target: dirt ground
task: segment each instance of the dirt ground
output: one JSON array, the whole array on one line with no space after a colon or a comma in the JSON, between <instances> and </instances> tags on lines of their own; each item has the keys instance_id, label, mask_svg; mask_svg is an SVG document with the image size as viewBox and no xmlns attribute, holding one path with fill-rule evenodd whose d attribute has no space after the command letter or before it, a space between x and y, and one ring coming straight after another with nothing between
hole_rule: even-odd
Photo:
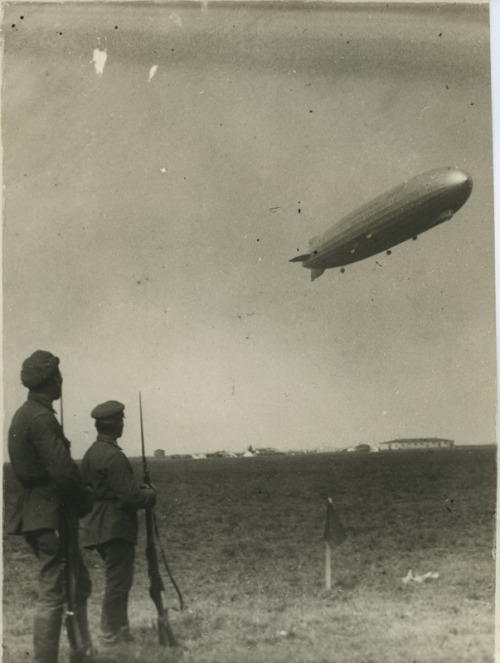
<instances>
[{"instance_id":1,"label":"dirt ground","mask_svg":"<svg viewBox=\"0 0 500 663\"><path fill-rule=\"evenodd\" d=\"M188 663L327 662L417 663L492 662L493 656L495 564L492 552L495 506L495 447L472 447L438 451L384 452L377 454L326 454L251 458L151 461L151 475L160 495L156 511L170 567L183 593L186 608L180 613L178 600L164 572L170 621L182 648L163 651L156 642L154 606L149 598L142 521L130 615L136 644L116 654L121 663L146 660L175 660L180 657ZM32 619L36 594L36 565L21 538L4 536L4 662L30 660ZM332 551L332 589L326 590L323 533L326 497L330 495L347 532L347 539ZM92 631L97 634L103 583L101 566L96 554L85 553L94 584L90 613ZM12 482L6 467L5 482L7 508L11 500ZM62 662L68 651L63 637Z\"/></svg>"}]
</instances>

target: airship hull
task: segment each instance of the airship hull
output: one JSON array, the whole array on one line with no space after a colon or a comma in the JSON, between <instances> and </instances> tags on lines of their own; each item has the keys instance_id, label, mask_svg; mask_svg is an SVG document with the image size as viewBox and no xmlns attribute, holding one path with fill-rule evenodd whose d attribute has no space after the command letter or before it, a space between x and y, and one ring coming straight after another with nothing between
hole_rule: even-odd
<instances>
[{"instance_id":1,"label":"airship hull","mask_svg":"<svg viewBox=\"0 0 500 663\"><path fill-rule=\"evenodd\" d=\"M467 200L472 189L472 179L462 170L447 168L425 173L409 180L360 207L336 223L320 237L315 237L310 240L310 253L292 259L292 261L301 261L304 267L311 269L311 279L317 278L325 269L339 267L356 262L377 254L420 234L451 218L454 214Z\"/></svg>"}]
</instances>

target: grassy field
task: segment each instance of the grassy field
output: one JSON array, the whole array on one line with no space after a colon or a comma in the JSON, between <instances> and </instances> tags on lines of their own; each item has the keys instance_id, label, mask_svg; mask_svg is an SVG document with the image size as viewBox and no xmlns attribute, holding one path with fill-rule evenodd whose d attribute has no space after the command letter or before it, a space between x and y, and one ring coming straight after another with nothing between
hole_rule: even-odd
<instances>
[{"instance_id":1,"label":"grassy field","mask_svg":"<svg viewBox=\"0 0 500 663\"><path fill-rule=\"evenodd\" d=\"M145 560L143 513L130 615L136 642L116 655L120 663L170 661L197 663L476 663L493 662L495 565L493 554L496 496L496 449L492 447L465 447L452 450L398 451L375 454L327 454L224 459L150 461L152 480L159 492L157 515L163 542L174 575L185 597L184 611L169 610L171 624L183 647L164 650L157 645L154 629L155 609L149 598ZM4 596L3 617L4 663L30 660L33 605L36 594L36 566L22 538L8 536L4 538ZM332 590L325 590L324 543L325 497L330 495L347 531L347 540L332 551ZM96 554L85 553L94 584L90 615L92 630L97 634L103 583L101 564ZM411 568L414 575L436 572L440 576L421 582L402 582ZM5 497L7 509L13 493L8 466L5 471ZM176 597L165 576L168 605L176 607ZM60 661L67 662L67 644L63 637Z\"/></svg>"}]
</instances>

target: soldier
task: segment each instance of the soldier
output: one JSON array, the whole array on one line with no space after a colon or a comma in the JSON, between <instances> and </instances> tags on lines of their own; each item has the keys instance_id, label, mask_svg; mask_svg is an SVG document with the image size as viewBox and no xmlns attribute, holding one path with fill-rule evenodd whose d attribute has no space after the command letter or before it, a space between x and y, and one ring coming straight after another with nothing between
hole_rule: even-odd
<instances>
[{"instance_id":1,"label":"soldier","mask_svg":"<svg viewBox=\"0 0 500 663\"><path fill-rule=\"evenodd\" d=\"M74 558L70 564L75 570L74 620L84 641L82 650L70 649L70 661L94 661L87 620L87 600L91 592L91 581L78 549L78 519L91 510L91 496L70 453L70 442L66 439L51 404L61 397L63 380L59 368L59 359L49 352L37 350L22 363L21 383L29 389L27 400L14 414L8 434L8 449L13 473L22 487L11 522L10 533L23 535L39 561L39 590L34 622L34 663L57 663L60 636L65 599L64 588L65 583L62 551L60 545L60 531L67 532L73 542Z\"/></svg>"},{"instance_id":2,"label":"soldier","mask_svg":"<svg viewBox=\"0 0 500 663\"><path fill-rule=\"evenodd\" d=\"M151 488L140 484L136 479L129 461L117 443L122 434L124 425L124 405L116 401L108 401L95 407L91 413L98 434L96 440L86 452L82 462L82 473L94 495L94 508L82 522L81 534L83 547L97 550L104 562L105 568L105 588L101 617L101 640L105 647L132 641L128 618L128 596L133 583L134 565L138 526L136 510L154 506L157 493Z\"/></svg>"}]
</instances>

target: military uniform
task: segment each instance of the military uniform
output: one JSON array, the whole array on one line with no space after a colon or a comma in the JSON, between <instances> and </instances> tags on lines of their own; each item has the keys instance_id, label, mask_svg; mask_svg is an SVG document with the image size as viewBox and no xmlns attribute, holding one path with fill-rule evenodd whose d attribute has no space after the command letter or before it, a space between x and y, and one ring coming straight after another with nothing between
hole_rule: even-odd
<instances>
[{"instance_id":1,"label":"military uniform","mask_svg":"<svg viewBox=\"0 0 500 663\"><path fill-rule=\"evenodd\" d=\"M90 637L88 631L86 604L91 591L91 582L86 568L78 551L78 519L91 510L91 496L70 453L70 442L66 439L52 407L52 401L59 398L62 379L58 369L59 359L46 351L37 351L22 364L21 379L24 385L30 389L27 400L14 415L8 432L8 448L13 474L21 485L17 502L9 520L8 529L11 534L22 534L40 562L39 589L34 626L35 663L57 663L64 602L64 575L58 530L64 525L76 552L71 562L76 574L75 615L85 640L85 651L72 651L72 660L92 660Z\"/></svg>"},{"instance_id":2,"label":"military uniform","mask_svg":"<svg viewBox=\"0 0 500 663\"><path fill-rule=\"evenodd\" d=\"M65 437L61 427L55 416L51 401L43 394L29 392L27 400L17 411L12 420L9 431L9 452L13 473L23 488L11 520L12 533L22 534L43 529L58 529L63 506L68 523L72 527L78 527L78 517L91 509L91 495L84 482L76 464L72 459L70 453L70 443Z\"/></svg>"},{"instance_id":3,"label":"military uniform","mask_svg":"<svg viewBox=\"0 0 500 663\"><path fill-rule=\"evenodd\" d=\"M106 582L101 618L102 643L112 645L120 641L130 639L128 616L128 597L132 586L138 527L137 510L153 506L156 500L155 491L140 484L136 479L129 461L117 443L117 438L122 434L98 432L104 422L122 422L124 405L116 401L109 401L94 408L91 415L95 419L98 430L97 439L85 453L81 466L83 477L93 492L94 504L92 511L82 520L80 533L82 546L97 550L104 561Z\"/></svg>"}]
</instances>

